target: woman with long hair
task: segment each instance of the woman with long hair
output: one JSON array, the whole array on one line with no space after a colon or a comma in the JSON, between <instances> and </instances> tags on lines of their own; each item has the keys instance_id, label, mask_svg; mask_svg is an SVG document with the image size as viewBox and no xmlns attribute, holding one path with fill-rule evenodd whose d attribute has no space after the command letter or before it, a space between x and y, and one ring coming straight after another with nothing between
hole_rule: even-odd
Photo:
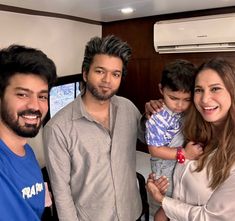
<instances>
[{"instance_id":1,"label":"woman with long hair","mask_svg":"<svg viewBox=\"0 0 235 221\"><path fill-rule=\"evenodd\" d=\"M187 160L182 164L177 164L174 173L174 183L173 198L162 195L153 178L150 176L147 183L147 188L157 202L161 203L167 217L172 221L224 221L233 220L235 216L235 136L235 67L229 62L221 58L215 58L201 65L195 77L194 98L194 105L191 106L185 118L184 135L186 141L192 141L203 146L204 151L198 160Z\"/></svg>"}]
</instances>

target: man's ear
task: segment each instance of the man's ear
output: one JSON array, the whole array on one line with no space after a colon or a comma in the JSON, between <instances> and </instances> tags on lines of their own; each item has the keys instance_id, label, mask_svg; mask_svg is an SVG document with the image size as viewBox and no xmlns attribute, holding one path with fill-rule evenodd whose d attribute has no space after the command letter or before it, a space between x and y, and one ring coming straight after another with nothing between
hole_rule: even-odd
<instances>
[{"instance_id":1,"label":"man's ear","mask_svg":"<svg viewBox=\"0 0 235 221\"><path fill-rule=\"evenodd\" d=\"M84 70L83 72L83 78L84 82L87 82L87 74Z\"/></svg>"}]
</instances>

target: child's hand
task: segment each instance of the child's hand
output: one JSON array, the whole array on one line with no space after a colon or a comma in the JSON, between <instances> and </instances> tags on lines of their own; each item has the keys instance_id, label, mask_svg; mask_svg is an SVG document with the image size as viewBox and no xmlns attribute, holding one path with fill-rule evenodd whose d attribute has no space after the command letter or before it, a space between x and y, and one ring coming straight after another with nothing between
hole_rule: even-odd
<instances>
[{"instance_id":1,"label":"child's hand","mask_svg":"<svg viewBox=\"0 0 235 221\"><path fill-rule=\"evenodd\" d=\"M145 104L145 114L147 119L148 119L152 116L151 115L157 112L160 112L162 110L163 104L164 104L162 99L158 99L160 100L151 100Z\"/></svg>"},{"instance_id":2,"label":"child's hand","mask_svg":"<svg viewBox=\"0 0 235 221\"><path fill-rule=\"evenodd\" d=\"M203 153L203 149L202 145L191 141L189 142L188 142L184 149L185 153L185 158L191 160L197 160L202 153Z\"/></svg>"}]
</instances>

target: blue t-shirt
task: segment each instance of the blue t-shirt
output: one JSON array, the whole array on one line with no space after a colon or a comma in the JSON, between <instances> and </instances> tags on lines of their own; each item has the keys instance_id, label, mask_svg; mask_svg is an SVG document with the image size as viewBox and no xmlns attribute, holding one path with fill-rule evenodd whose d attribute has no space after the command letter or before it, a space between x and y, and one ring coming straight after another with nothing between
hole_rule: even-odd
<instances>
[{"instance_id":1,"label":"blue t-shirt","mask_svg":"<svg viewBox=\"0 0 235 221\"><path fill-rule=\"evenodd\" d=\"M37 221L41 220L41 217L44 210L45 200L45 190L44 183L40 167L30 146L27 144L24 146L25 150L25 156L22 157L15 154L8 148L4 142L0 138L0 186L1 190L0 199L0 220L7 221Z\"/></svg>"}]
</instances>

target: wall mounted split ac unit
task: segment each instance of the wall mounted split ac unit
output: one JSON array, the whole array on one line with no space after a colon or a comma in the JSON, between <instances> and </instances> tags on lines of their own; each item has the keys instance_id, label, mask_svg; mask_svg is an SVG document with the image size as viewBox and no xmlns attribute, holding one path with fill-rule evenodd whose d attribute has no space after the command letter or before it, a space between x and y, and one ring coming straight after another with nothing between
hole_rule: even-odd
<instances>
[{"instance_id":1,"label":"wall mounted split ac unit","mask_svg":"<svg viewBox=\"0 0 235 221\"><path fill-rule=\"evenodd\" d=\"M156 22L154 25L154 46L156 51L160 53L175 53L198 52L207 52L230 51L235 51L235 13L229 14L197 17L185 19L168 20Z\"/></svg>"}]
</instances>

